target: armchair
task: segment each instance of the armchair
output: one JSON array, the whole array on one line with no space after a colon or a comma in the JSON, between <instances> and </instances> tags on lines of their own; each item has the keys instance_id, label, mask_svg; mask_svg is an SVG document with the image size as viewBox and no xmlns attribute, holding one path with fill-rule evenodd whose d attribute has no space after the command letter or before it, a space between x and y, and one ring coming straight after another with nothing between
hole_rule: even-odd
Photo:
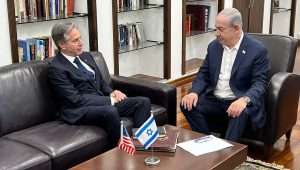
<instances>
[{"instance_id":1,"label":"armchair","mask_svg":"<svg viewBox=\"0 0 300 170\"><path fill-rule=\"evenodd\" d=\"M266 96L266 122L265 127L258 132L253 133L246 130L245 135L246 139L254 139L263 143L264 147L264 156L267 157L271 154L273 145L278 139L284 135L286 135L288 141L290 138L292 129L296 122L297 116L297 111L299 100L299 94L300 80L300 76L292 73L294 66L296 54L297 46L297 40L293 38L288 36L264 34L250 33L251 36L263 43L263 45L267 48L271 66L271 68L269 76L270 80L267 91Z\"/></svg>"},{"instance_id":2,"label":"armchair","mask_svg":"<svg viewBox=\"0 0 300 170\"><path fill-rule=\"evenodd\" d=\"M135 78L110 75L108 71L107 66L101 53L97 52L91 52L101 72L104 79L115 89L119 89L127 95L130 96L145 96L150 99L152 104L151 111L153 114L158 125L162 125L167 123L176 126L176 88L172 85L143 80L139 80ZM132 127L131 126L132 121L125 121L126 126ZM129 119L127 118L123 118L124 120Z\"/></svg>"}]
</instances>

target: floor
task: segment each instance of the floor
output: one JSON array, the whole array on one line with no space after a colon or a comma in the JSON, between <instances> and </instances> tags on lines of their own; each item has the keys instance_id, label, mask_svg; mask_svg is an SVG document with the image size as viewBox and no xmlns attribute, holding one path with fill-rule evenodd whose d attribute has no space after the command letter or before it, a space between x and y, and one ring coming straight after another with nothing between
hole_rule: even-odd
<instances>
[{"instance_id":1,"label":"floor","mask_svg":"<svg viewBox=\"0 0 300 170\"><path fill-rule=\"evenodd\" d=\"M291 139L288 143L284 136L277 141L274 145L273 150L273 152L270 158L264 161L266 161L271 163L274 162L284 165L286 168L295 169L295 170L300 169L300 102L299 100L298 115L298 116L296 124L293 129L291 137ZM190 128L186 120L181 112L179 107L179 103L182 97L183 96L188 93L188 91L191 87L191 83L189 83L182 86L178 87L177 88L177 107L178 105L177 111L178 109L177 118L177 126L186 128ZM255 159L262 159L262 149L260 149L256 147L249 147L249 155ZM297 51L297 55L295 63L294 72L295 73L300 75L300 46Z\"/></svg>"}]
</instances>

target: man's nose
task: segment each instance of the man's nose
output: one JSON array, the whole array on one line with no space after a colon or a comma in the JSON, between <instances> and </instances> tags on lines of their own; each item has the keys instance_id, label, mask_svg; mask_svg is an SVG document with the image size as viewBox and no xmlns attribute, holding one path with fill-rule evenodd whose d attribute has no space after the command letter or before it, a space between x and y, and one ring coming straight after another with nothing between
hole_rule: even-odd
<instances>
[{"instance_id":1,"label":"man's nose","mask_svg":"<svg viewBox=\"0 0 300 170\"><path fill-rule=\"evenodd\" d=\"M215 36L220 36L220 33L217 29L215 32Z\"/></svg>"}]
</instances>

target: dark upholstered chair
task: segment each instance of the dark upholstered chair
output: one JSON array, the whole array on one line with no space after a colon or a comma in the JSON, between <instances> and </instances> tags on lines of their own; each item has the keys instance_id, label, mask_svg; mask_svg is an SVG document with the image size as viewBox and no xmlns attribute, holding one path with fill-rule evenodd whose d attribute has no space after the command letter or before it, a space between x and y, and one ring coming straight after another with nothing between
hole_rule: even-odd
<instances>
[{"instance_id":1,"label":"dark upholstered chair","mask_svg":"<svg viewBox=\"0 0 300 170\"><path fill-rule=\"evenodd\" d=\"M14 64L2 67L0 67L0 169L13 169L18 170L22 169L51 170L64 170L104 152L111 148L107 135L103 128L94 126L74 125L70 125L55 118L58 108L55 99L52 94L47 79L48 63L52 61L35 61L27 63ZM105 80L113 86L118 89L125 92L129 96L145 96L149 97L152 103L152 111L157 124L159 125L168 124L176 125L176 88L172 85L139 80L132 78L110 76L106 65L101 53L93 51L93 55ZM122 117L127 127L131 127L133 123L130 118Z\"/></svg>"},{"instance_id":2,"label":"dark upholstered chair","mask_svg":"<svg viewBox=\"0 0 300 170\"><path fill-rule=\"evenodd\" d=\"M101 53L97 52L91 52L101 72L103 77L106 81L109 84L115 89L119 89L123 92L130 97L135 96L144 96L148 97L151 101L152 106L151 111L153 114L157 124L158 125L170 124L176 126L176 96L176 88L172 85L143 80L138 79L129 77L115 76L109 74L107 66ZM131 130L132 121L125 121L129 118L123 118L127 127Z\"/></svg>"},{"instance_id":3,"label":"dark upholstered chair","mask_svg":"<svg viewBox=\"0 0 300 170\"><path fill-rule=\"evenodd\" d=\"M290 138L292 129L296 122L297 116L297 112L299 97L300 79L298 75L292 73L294 66L296 54L297 46L297 40L293 38L288 36L264 34L260 34L252 33L250 35L264 44L268 51L268 55L271 63L271 68L269 76L270 80L267 91L266 96L266 112L267 118L265 127L261 131L253 133L249 132L246 129L245 135L246 139L254 139L263 143L264 149L265 158L269 156L271 153L273 145L278 139L284 135L286 135L288 141Z\"/></svg>"}]
</instances>

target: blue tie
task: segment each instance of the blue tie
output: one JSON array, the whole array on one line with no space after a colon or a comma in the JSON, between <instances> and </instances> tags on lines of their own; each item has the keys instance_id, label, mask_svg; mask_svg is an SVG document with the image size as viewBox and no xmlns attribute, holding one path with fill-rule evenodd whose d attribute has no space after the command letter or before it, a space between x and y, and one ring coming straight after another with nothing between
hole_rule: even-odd
<instances>
[{"instance_id":1,"label":"blue tie","mask_svg":"<svg viewBox=\"0 0 300 170\"><path fill-rule=\"evenodd\" d=\"M83 72L83 75L87 77L89 79L94 80L94 74L90 71L85 68L82 64L78 58L77 56L74 61L74 63L78 66L78 70L79 69L82 74Z\"/></svg>"}]
</instances>

